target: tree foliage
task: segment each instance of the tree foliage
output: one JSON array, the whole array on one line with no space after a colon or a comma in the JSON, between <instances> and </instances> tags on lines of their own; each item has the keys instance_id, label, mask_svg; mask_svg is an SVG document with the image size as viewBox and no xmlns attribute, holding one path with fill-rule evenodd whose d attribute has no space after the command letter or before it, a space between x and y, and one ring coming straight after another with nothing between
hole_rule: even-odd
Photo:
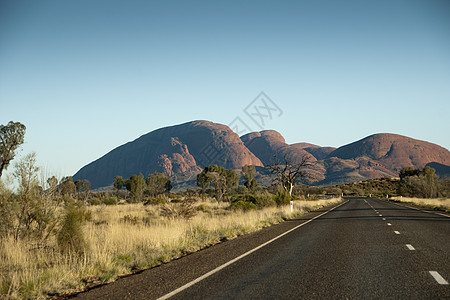
<instances>
[{"instance_id":1,"label":"tree foliage","mask_svg":"<svg viewBox=\"0 0 450 300\"><path fill-rule=\"evenodd\" d=\"M72 176L66 176L61 179L58 191L63 195L73 195L76 191L76 186L73 180Z\"/></svg>"},{"instance_id":2,"label":"tree foliage","mask_svg":"<svg viewBox=\"0 0 450 300\"><path fill-rule=\"evenodd\" d=\"M169 177L162 173L154 172L153 174L149 174L147 178L146 179L146 190L148 194L154 197L155 197L160 194L167 193L172 189L172 186L171 181Z\"/></svg>"},{"instance_id":3,"label":"tree foliage","mask_svg":"<svg viewBox=\"0 0 450 300\"><path fill-rule=\"evenodd\" d=\"M205 168L197 177L197 184L202 188L203 192L212 185L214 186L215 196L217 201L220 202L223 196L230 192L233 188L237 186L239 181L239 177L235 171L231 169L229 170L220 166L216 165L210 165Z\"/></svg>"},{"instance_id":4,"label":"tree foliage","mask_svg":"<svg viewBox=\"0 0 450 300\"><path fill-rule=\"evenodd\" d=\"M400 179L398 190L399 194L404 196L426 198L432 198L438 196L438 188L439 184L438 181L439 177L435 173L435 169L426 166L423 170L412 168L405 168L401 170L399 175Z\"/></svg>"},{"instance_id":5,"label":"tree foliage","mask_svg":"<svg viewBox=\"0 0 450 300\"><path fill-rule=\"evenodd\" d=\"M143 196L146 183L144 177L142 173L138 174L140 175L133 175L127 180L125 184L127 189L130 193L130 198L132 202L139 202L143 200Z\"/></svg>"},{"instance_id":6,"label":"tree foliage","mask_svg":"<svg viewBox=\"0 0 450 300\"><path fill-rule=\"evenodd\" d=\"M38 173L39 169L36 164L36 157L35 153L31 153L19 161L14 166L14 171L13 175L18 183L18 191L11 204L10 210L14 219L12 236L17 240L19 237L32 236L41 240L47 238L56 224L54 214L53 203L45 195L42 189L38 184Z\"/></svg>"},{"instance_id":7,"label":"tree foliage","mask_svg":"<svg viewBox=\"0 0 450 300\"><path fill-rule=\"evenodd\" d=\"M255 179L256 173L256 169L254 165L247 165L242 167L241 172L245 180L244 185L246 187L251 191L253 191L258 185L257 181Z\"/></svg>"},{"instance_id":8,"label":"tree foliage","mask_svg":"<svg viewBox=\"0 0 450 300\"><path fill-rule=\"evenodd\" d=\"M4 169L5 171L10 163L15 157L16 151L20 145L24 143L24 137L26 129L25 125L24 125L19 122L14 122L10 121L7 125L0 125L0 178Z\"/></svg>"},{"instance_id":9,"label":"tree foliage","mask_svg":"<svg viewBox=\"0 0 450 300\"><path fill-rule=\"evenodd\" d=\"M116 191L120 190L125 186L125 182L123 178L121 177L123 176L116 176L113 180L113 186Z\"/></svg>"}]
</instances>

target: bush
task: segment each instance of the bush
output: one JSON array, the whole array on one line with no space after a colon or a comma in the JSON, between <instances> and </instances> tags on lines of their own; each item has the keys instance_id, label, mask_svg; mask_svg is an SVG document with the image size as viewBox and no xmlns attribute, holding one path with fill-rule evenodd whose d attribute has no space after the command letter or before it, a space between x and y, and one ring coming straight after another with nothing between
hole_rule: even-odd
<instances>
[{"instance_id":1,"label":"bush","mask_svg":"<svg viewBox=\"0 0 450 300\"><path fill-rule=\"evenodd\" d=\"M234 210L241 210L246 211L250 210L255 209L257 208L256 204L253 203L249 201L238 200L231 203L231 208Z\"/></svg>"},{"instance_id":2,"label":"bush","mask_svg":"<svg viewBox=\"0 0 450 300\"><path fill-rule=\"evenodd\" d=\"M149 204L157 205L164 204L168 203L169 199L168 197L162 194L161 194L156 197L151 198L147 198L144 202L144 205L151 205Z\"/></svg>"},{"instance_id":3,"label":"bush","mask_svg":"<svg viewBox=\"0 0 450 300\"><path fill-rule=\"evenodd\" d=\"M261 208L264 207L274 206L277 204L274 199L274 195L273 195L266 191L263 191L263 192L255 194L255 202L256 206Z\"/></svg>"},{"instance_id":4,"label":"bush","mask_svg":"<svg viewBox=\"0 0 450 300\"><path fill-rule=\"evenodd\" d=\"M284 190L279 190L275 196L275 201L278 206L285 205L289 205L292 198L288 192Z\"/></svg>"},{"instance_id":5,"label":"bush","mask_svg":"<svg viewBox=\"0 0 450 300\"><path fill-rule=\"evenodd\" d=\"M256 203L256 199L253 195L249 194L243 194L245 195L240 195L234 196L231 200L231 206L230 204L231 209L236 210L243 210L245 211L257 208Z\"/></svg>"},{"instance_id":6,"label":"bush","mask_svg":"<svg viewBox=\"0 0 450 300\"><path fill-rule=\"evenodd\" d=\"M256 197L251 194L243 194L241 195L236 195L231 198L231 203L235 202L240 201L250 202L255 204L256 202Z\"/></svg>"},{"instance_id":7,"label":"bush","mask_svg":"<svg viewBox=\"0 0 450 300\"><path fill-rule=\"evenodd\" d=\"M93 197L89 199L89 204L92 205L99 205L103 203L102 199L97 197Z\"/></svg>"},{"instance_id":8,"label":"bush","mask_svg":"<svg viewBox=\"0 0 450 300\"><path fill-rule=\"evenodd\" d=\"M198 210L196 211L199 211L206 212L206 213L211 211L208 205L204 204L199 204L201 205L198 205L196 209Z\"/></svg>"},{"instance_id":9,"label":"bush","mask_svg":"<svg viewBox=\"0 0 450 300\"><path fill-rule=\"evenodd\" d=\"M119 199L117 197L113 196L107 196L103 199L103 203L106 205L117 205L119 201Z\"/></svg>"},{"instance_id":10,"label":"bush","mask_svg":"<svg viewBox=\"0 0 450 300\"><path fill-rule=\"evenodd\" d=\"M82 229L82 224L86 217L85 213L84 208L76 206L75 204L71 204L66 207L66 211L62 223L62 225L57 235L57 242L59 250L64 253L76 253L81 255L85 252L87 248L87 244L84 237Z\"/></svg>"},{"instance_id":11,"label":"bush","mask_svg":"<svg viewBox=\"0 0 450 300\"><path fill-rule=\"evenodd\" d=\"M161 207L161 216L166 217L170 219L174 219L180 217L185 218L183 219L189 220L194 217L197 213L197 209L195 206L196 199L192 198L186 198L186 199L178 203L167 203Z\"/></svg>"},{"instance_id":12,"label":"bush","mask_svg":"<svg viewBox=\"0 0 450 300\"><path fill-rule=\"evenodd\" d=\"M422 170L411 168L405 168L401 170L400 175L400 180L398 188L398 193L404 196L426 198L433 198L438 196L438 177L435 173L435 169L428 167L426 167Z\"/></svg>"}]
</instances>

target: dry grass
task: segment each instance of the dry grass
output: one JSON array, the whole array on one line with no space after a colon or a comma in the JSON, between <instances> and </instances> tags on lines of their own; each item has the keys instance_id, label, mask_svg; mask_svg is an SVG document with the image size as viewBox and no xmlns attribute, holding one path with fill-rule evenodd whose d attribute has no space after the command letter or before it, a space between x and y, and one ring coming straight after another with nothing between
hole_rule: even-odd
<instances>
[{"instance_id":1,"label":"dry grass","mask_svg":"<svg viewBox=\"0 0 450 300\"><path fill-rule=\"evenodd\" d=\"M274 207L246 212L236 212L226 209L228 204L199 203L199 213L189 221L182 219L169 219L160 217L160 206L144 206L140 204L131 204L112 206L95 206L87 208L91 211L92 219L85 224L83 230L89 245L88 251L82 256L64 255L54 249L55 241L50 241L48 248L39 248L24 241L15 241L11 238L2 239L0 243L0 298L5 299L47 298L52 295L79 290L88 285L111 281L121 275L169 261L190 252L196 251L225 239L230 239L302 214L309 210L318 208L341 201L339 199L312 201L295 201L295 214L291 214L289 207Z\"/></svg>"},{"instance_id":2,"label":"dry grass","mask_svg":"<svg viewBox=\"0 0 450 300\"><path fill-rule=\"evenodd\" d=\"M430 199L424 198L420 198L398 197L393 197L391 199L397 202L407 203L410 204L430 209L436 210L440 210L448 212L450 212L450 198L436 198Z\"/></svg>"}]
</instances>

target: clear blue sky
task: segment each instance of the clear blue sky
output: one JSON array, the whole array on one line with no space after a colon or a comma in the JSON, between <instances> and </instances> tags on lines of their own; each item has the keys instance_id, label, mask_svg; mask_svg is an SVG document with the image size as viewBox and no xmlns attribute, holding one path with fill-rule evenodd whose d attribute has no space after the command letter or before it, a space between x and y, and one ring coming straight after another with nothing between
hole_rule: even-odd
<instances>
[{"instance_id":1,"label":"clear blue sky","mask_svg":"<svg viewBox=\"0 0 450 300\"><path fill-rule=\"evenodd\" d=\"M228 124L237 116L244 116L243 110L262 90L283 110L283 115L267 122L265 129L276 129L284 135L288 143L308 142L324 146L340 146L378 132L391 132L429 141L450 149L450 2L446 0L328 1L121 1L104 0L47 1L0 0L0 125L12 120L23 122L27 127L26 142L21 153L37 152L40 165L58 175L72 175L80 168L118 146L157 128L199 119Z\"/></svg>"}]
</instances>

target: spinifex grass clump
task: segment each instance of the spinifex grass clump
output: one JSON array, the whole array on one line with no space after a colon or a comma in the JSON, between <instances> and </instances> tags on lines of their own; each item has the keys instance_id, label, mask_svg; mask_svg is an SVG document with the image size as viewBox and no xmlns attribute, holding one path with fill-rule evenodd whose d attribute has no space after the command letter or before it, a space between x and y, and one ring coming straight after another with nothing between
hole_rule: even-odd
<instances>
[{"instance_id":1,"label":"spinifex grass clump","mask_svg":"<svg viewBox=\"0 0 450 300\"><path fill-rule=\"evenodd\" d=\"M84 208L74 203L69 203L66 207L61 227L57 235L57 242L58 248L62 253L66 254L75 253L73 254L83 255L87 249L88 245L84 236L82 225L85 219L87 214Z\"/></svg>"}]
</instances>

